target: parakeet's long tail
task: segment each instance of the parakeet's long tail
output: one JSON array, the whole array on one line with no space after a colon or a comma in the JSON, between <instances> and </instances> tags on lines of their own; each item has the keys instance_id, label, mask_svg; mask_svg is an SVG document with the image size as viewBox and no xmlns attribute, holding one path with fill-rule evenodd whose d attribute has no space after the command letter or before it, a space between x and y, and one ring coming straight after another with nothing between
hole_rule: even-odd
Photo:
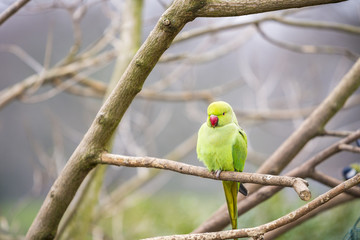
<instances>
[{"instance_id":1,"label":"parakeet's long tail","mask_svg":"<svg viewBox=\"0 0 360 240\"><path fill-rule=\"evenodd\" d=\"M238 216L237 207L237 197L239 186L237 182L227 181L222 181L227 204L229 214L231 222L232 228L233 229L237 229L237 220Z\"/></svg>"}]
</instances>

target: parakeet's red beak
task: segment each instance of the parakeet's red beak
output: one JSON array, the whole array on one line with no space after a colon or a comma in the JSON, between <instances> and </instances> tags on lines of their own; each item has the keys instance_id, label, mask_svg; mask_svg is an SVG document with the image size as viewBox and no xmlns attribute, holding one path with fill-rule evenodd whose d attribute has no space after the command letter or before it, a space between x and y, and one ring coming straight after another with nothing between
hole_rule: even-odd
<instances>
[{"instance_id":1,"label":"parakeet's red beak","mask_svg":"<svg viewBox=\"0 0 360 240\"><path fill-rule=\"evenodd\" d=\"M218 117L214 115L210 115L210 122L212 127L216 127L218 124Z\"/></svg>"}]
</instances>

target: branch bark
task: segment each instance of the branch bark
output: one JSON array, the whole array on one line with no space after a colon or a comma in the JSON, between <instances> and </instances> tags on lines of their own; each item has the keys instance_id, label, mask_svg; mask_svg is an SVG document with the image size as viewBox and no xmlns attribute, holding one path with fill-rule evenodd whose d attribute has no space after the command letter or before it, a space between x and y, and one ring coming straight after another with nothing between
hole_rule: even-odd
<instances>
[{"instance_id":1,"label":"branch bark","mask_svg":"<svg viewBox=\"0 0 360 240\"><path fill-rule=\"evenodd\" d=\"M316 171L316 170L312 172L309 177L331 188L336 186L342 182L342 181L327 175L319 171ZM347 194L353 197L355 197L360 198L360 187L354 187L346 191Z\"/></svg>"},{"instance_id":2,"label":"branch bark","mask_svg":"<svg viewBox=\"0 0 360 240\"><path fill-rule=\"evenodd\" d=\"M31 0L19 0L13 3L5 10L0 14L0 26L14 14L18 11L26 4Z\"/></svg>"},{"instance_id":3,"label":"branch bark","mask_svg":"<svg viewBox=\"0 0 360 240\"><path fill-rule=\"evenodd\" d=\"M207 0L205 6L197 11L196 16L199 17L225 17L245 15L263 12L273 11L286 9L293 8L298 8L323 4L335 3L345 1L343 0L316 0L300 1L278 0L257 1L239 0L221 1L223 0Z\"/></svg>"},{"instance_id":4,"label":"branch bark","mask_svg":"<svg viewBox=\"0 0 360 240\"><path fill-rule=\"evenodd\" d=\"M360 153L360 147L354 146L347 144L342 144L338 147L342 150L348 151L356 153Z\"/></svg>"},{"instance_id":5,"label":"branch bark","mask_svg":"<svg viewBox=\"0 0 360 240\"><path fill-rule=\"evenodd\" d=\"M346 203L356 199L355 198L345 193L341 193L341 194L337 196L330 201L321 206L305 215L293 222L283 226L265 234L264 236L266 240L276 239L277 237L294 228L298 226L304 222L310 219L327 210L345 203ZM349 191L354 188L351 188L347 190Z\"/></svg>"},{"instance_id":6,"label":"branch bark","mask_svg":"<svg viewBox=\"0 0 360 240\"><path fill-rule=\"evenodd\" d=\"M200 233L196 234L178 235L167 236L151 238L147 238L146 240L200 240L212 240L227 239L249 237L256 237L263 236L267 232L271 231L287 224L291 223L314 210L326 203L340 194L354 186L360 182L360 174L357 174L356 176L340 184L334 188L312 200L312 201L282 217L270 222L257 227L217 232Z\"/></svg>"},{"instance_id":7,"label":"branch bark","mask_svg":"<svg viewBox=\"0 0 360 240\"><path fill-rule=\"evenodd\" d=\"M132 167L140 167L164 169L174 171L179 173L202 177L216 180L235 181L245 183L254 183L264 185L271 185L287 187L293 187L301 199L306 201L310 200L311 196L310 190L307 188L308 184L305 180L298 178L283 176L275 176L264 174L238 172L222 171L218 179L215 172L210 172L205 168L186 164L165 159L150 157L137 157L117 155L106 153L102 153L100 163L103 164Z\"/></svg>"}]
</instances>

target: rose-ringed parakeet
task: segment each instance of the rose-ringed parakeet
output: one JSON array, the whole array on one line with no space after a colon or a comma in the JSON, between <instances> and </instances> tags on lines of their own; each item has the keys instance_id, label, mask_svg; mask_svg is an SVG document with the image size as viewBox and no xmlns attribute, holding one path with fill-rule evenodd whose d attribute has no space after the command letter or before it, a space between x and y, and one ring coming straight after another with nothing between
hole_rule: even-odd
<instances>
[{"instance_id":1,"label":"rose-ringed parakeet","mask_svg":"<svg viewBox=\"0 0 360 240\"><path fill-rule=\"evenodd\" d=\"M237 118L230 105L224 101L212 102L208 107L207 112L208 115L207 120L200 128L198 133L197 148L197 155L199 160L203 162L210 171L216 171L218 177L221 171L243 171L245 161L247 154L247 137L245 132L238 124ZM245 195L247 195L247 191L243 185L237 182L227 181L222 181L231 222L233 229L237 229L237 194L239 190Z\"/></svg>"}]
</instances>

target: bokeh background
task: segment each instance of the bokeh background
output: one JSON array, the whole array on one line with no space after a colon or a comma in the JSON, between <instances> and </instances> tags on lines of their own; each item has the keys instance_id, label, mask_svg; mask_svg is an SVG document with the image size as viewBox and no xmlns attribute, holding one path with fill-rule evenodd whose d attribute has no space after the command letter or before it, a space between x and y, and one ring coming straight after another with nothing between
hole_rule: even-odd
<instances>
[{"instance_id":1,"label":"bokeh background","mask_svg":"<svg viewBox=\"0 0 360 240\"><path fill-rule=\"evenodd\" d=\"M115 137L113 152L126 155L163 157L201 166L197 160L195 151L197 131L206 118L206 108L211 100L224 100L229 102L237 113L240 124L247 132L249 141L249 155L245 168L246 172L254 172L301 123L329 93L360 56L360 34L324 29L292 26L263 18L273 16L282 17L296 21L315 21L349 25L360 28L360 1L350 0L345 2L295 10L274 12L233 18L207 18L197 19L186 26L181 33L218 26L239 25L226 30L216 31L176 43L168 49L145 83L144 93L135 99L122 121ZM82 138L102 104L102 96L79 96L60 89L55 90L53 83L30 88L24 95L0 109L0 226L2 232L17 239L25 234L51 185ZM6 91L12 86L32 76L55 67L67 57L79 31L81 42L78 54L83 53L108 33L111 38L101 51L107 51L121 45L121 31L108 32L127 22L121 10L124 6L123 1L32 1L0 27L0 90ZM159 235L190 232L211 215L225 201L220 182L163 171L128 193L113 212L103 220L96 221L86 239L135 239ZM307 233L314 239L341 239L360 215L359 201L355 201L318 217L285 235L283 239L306 239ZM276 218L303 204L291 189L283 191L240 218L240 226L256 226ZM100 205L114 191L131 180L153 174L152 170L108 167L100 198ZM356 91L345 107L327 125L328 130L354 131L360 127L359 91ZM170 2L144 0L142 10L142 41L146 38ZM352 153L341 153L321 164L318 169L342 180L341 170L352 162L360 162L359 156ZM113 58L99 65L80 70L81 74L106 86L109 82L115 66ZM283 172L295 167L338 139L323 137L312 140ZM314 197L329 189L311 180L310 186ZM6 9L12 1L0 1L0 11ZM305 46L315 51L310 53L301 52ZM74 26L74 18L79 15L78 25Z\"/></svg>"}]
</instances>

